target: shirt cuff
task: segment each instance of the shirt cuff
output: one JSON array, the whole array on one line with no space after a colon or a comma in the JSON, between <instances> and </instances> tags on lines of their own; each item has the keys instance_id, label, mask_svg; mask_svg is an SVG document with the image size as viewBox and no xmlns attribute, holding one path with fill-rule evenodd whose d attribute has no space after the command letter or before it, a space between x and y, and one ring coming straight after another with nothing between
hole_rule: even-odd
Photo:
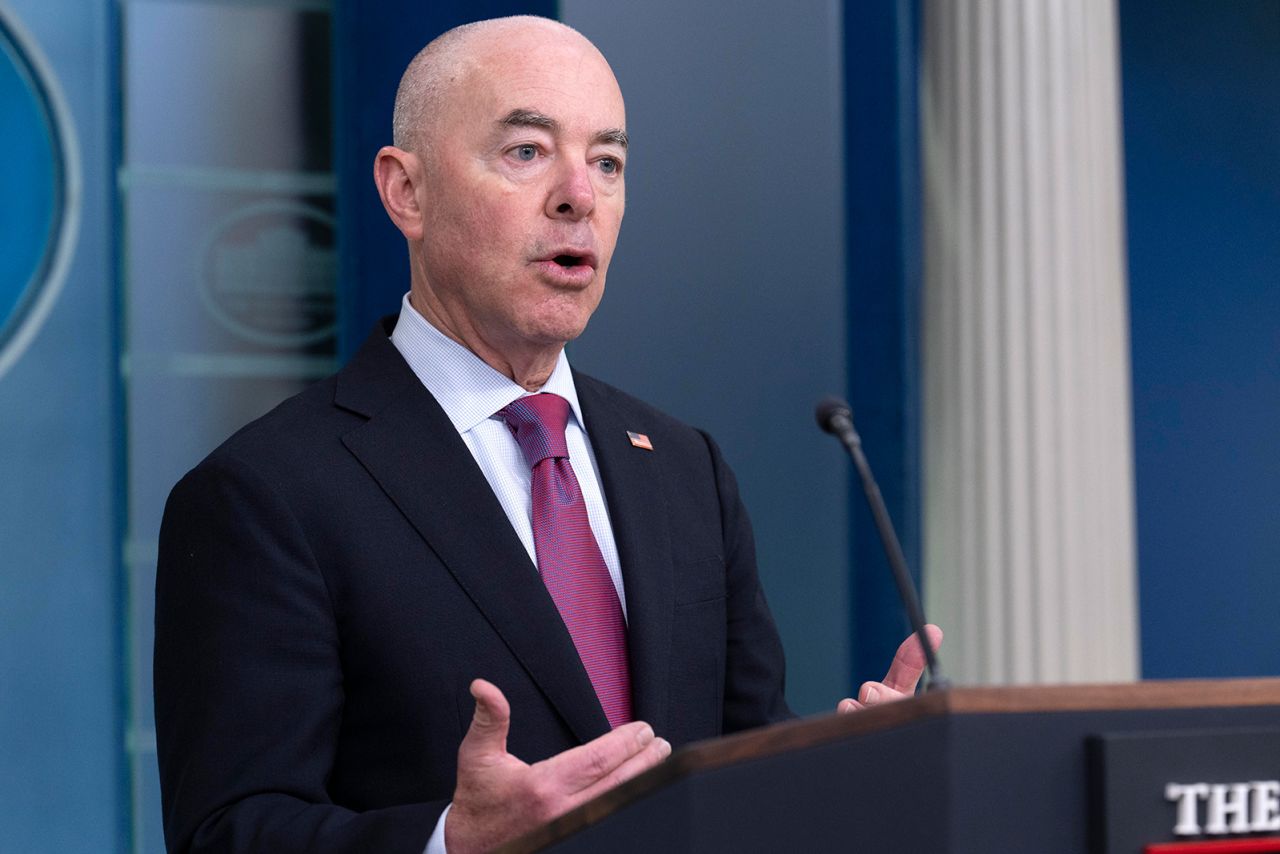
<instances>
[{"instance_id":1,"label":"shirt cuff","mask_svg":"<svg viewBox=\"0 0 1280 854\"><path fill-rule=\"evenodd\" d=\"M424 854L447 854L445 844L445 822L453 804L450 803L445 809L438 820L434 830L424 850Z\"/></svg>"}]
</instances>

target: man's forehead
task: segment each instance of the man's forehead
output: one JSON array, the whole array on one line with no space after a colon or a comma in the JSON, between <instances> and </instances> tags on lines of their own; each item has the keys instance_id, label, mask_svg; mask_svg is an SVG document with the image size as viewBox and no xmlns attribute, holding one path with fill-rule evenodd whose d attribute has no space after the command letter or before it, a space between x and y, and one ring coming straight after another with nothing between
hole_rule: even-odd
<instances>
[{"instance_id":1,"label":"man's forehead","mask_svg":"<svg viewBox=\"0 0 1280 854\"><path fill-rule=\"evenodd\" d=\"M477 134L493 143L520 127L542 129L615 145L626 146L625 105L610 66L594 45L574 31L534 22L530 29L507 32L505 38L495 38L498 32L485 32L470 40L457 52L451 68L440 76L435 104L436 118L469 136Z\"/></svg>"},{"instance_id":2,"label":"man's forehead","mask_svg":"<svg viewBox=\"0 0 1280 854\"><path fill-rule=\"evenodd\" d=\"M571 79L585 75L613 77L612 72L603 54L588 40L577 32L564 28L546 29L541 26L504 34L497 32L486 33L466 44L455 54L463 65L484 69L490 76L509 79L513 84L532 74L551 79Z\"/></svg>"},{"instance_id":3,"label":"man's forehead","mask_svg":"<svg viewBox=\"0 0 1280 854\"><path fill-rule=\"evenodd\" d=\"M620 99L621 95L617 82L606 59L592 43L576 32L536 28L519 38L492 41L472 52L465 64L491 85L504 92L527 92L540 89L572 91L579 97L607 100L615 95Z\"/></svg>"}]
</instances>

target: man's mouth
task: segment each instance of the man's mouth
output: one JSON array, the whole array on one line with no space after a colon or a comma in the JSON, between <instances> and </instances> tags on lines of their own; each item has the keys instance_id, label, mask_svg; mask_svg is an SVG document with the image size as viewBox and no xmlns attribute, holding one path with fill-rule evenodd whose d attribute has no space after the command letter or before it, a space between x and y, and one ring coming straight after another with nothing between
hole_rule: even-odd
<instances>
[{"instance_id":1,"label":"man's mouth","mask_svg":"<svg viewBox=\"0 0 1280 854\"><path fill-rule=\"evenodd\" d=\"M580 289L587 287L596 279L598 259L594 252L587 248L579 246L562 246L556 247L548 247L545 253L535 257L535 265L544 281L557 288Z\"/></svg>"},{"instance_id":2,"label":"man's mouth","mask_svg":"<svg viewBox=\"0 0 1280 854\"><path fill-rule=\"evenodd\" d=\"M594 254L588 251L575 251L571 250L548 255L543 260L554 264L559 267L567 270L582 267L595 268L597 260Z\"/></svg>"}]
</instances>

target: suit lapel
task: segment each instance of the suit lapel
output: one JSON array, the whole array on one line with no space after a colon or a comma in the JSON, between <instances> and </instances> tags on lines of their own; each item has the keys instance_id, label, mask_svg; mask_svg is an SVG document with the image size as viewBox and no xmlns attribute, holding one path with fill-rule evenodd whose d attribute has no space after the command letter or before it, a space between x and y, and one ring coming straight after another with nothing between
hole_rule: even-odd
<instances>
[{"instance_id":1,"label":"suit lapel","mask_svg":"<svg viewBox=\"0 0 1280 854\"><path fill-rule=\"evenodd\" d=\"M377 331L338 377L335 404L367 416L368 421L342 437L345 444L425 540L581 741L588 741L608 731L609 725L562 619L496 497L452 423L401 358L384 333Z\"/></svg>"},{"instance_id":2,"label":"suit lapel","mask_svg":"<svg viewBox=\"0 0 1280 854\"><path fill-rule=\"evenodd\" d=\"M673 599L671 555L665 496L660 467L660 439L652 452L632 446L626 431L649 432L653 427L629 417L620 404L617 395L598 382L575 372L575 383L610 514L611 525L619 553L627 602L628 642L635 719L648 721L660 734L667 730L669 701L669 671Z\"/></svg>"}]
</instances>

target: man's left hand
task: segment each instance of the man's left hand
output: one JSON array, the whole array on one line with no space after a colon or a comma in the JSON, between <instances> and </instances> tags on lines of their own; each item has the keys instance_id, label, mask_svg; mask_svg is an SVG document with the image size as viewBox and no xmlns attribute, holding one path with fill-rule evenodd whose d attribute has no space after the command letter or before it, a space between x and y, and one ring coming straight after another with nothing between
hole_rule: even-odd
<instances>
[{"instance_id":1,"label":"man's left hand","mask_svg":"<svg viewBox=\"0 0 1280 854\"><path fill-rule=\"evenodd\" d=\"M899 647L887 674L882 682L867 681L861 685L857 699L846 698L837 703L837 713L848 713L870 706L899 700L913 696L920 678L925 668L925 656L917 635L912 633ZM936 625L928 624L924 628L931 647L935 652L939 647L944 633Z\"/></svg>"}]
</instances>

